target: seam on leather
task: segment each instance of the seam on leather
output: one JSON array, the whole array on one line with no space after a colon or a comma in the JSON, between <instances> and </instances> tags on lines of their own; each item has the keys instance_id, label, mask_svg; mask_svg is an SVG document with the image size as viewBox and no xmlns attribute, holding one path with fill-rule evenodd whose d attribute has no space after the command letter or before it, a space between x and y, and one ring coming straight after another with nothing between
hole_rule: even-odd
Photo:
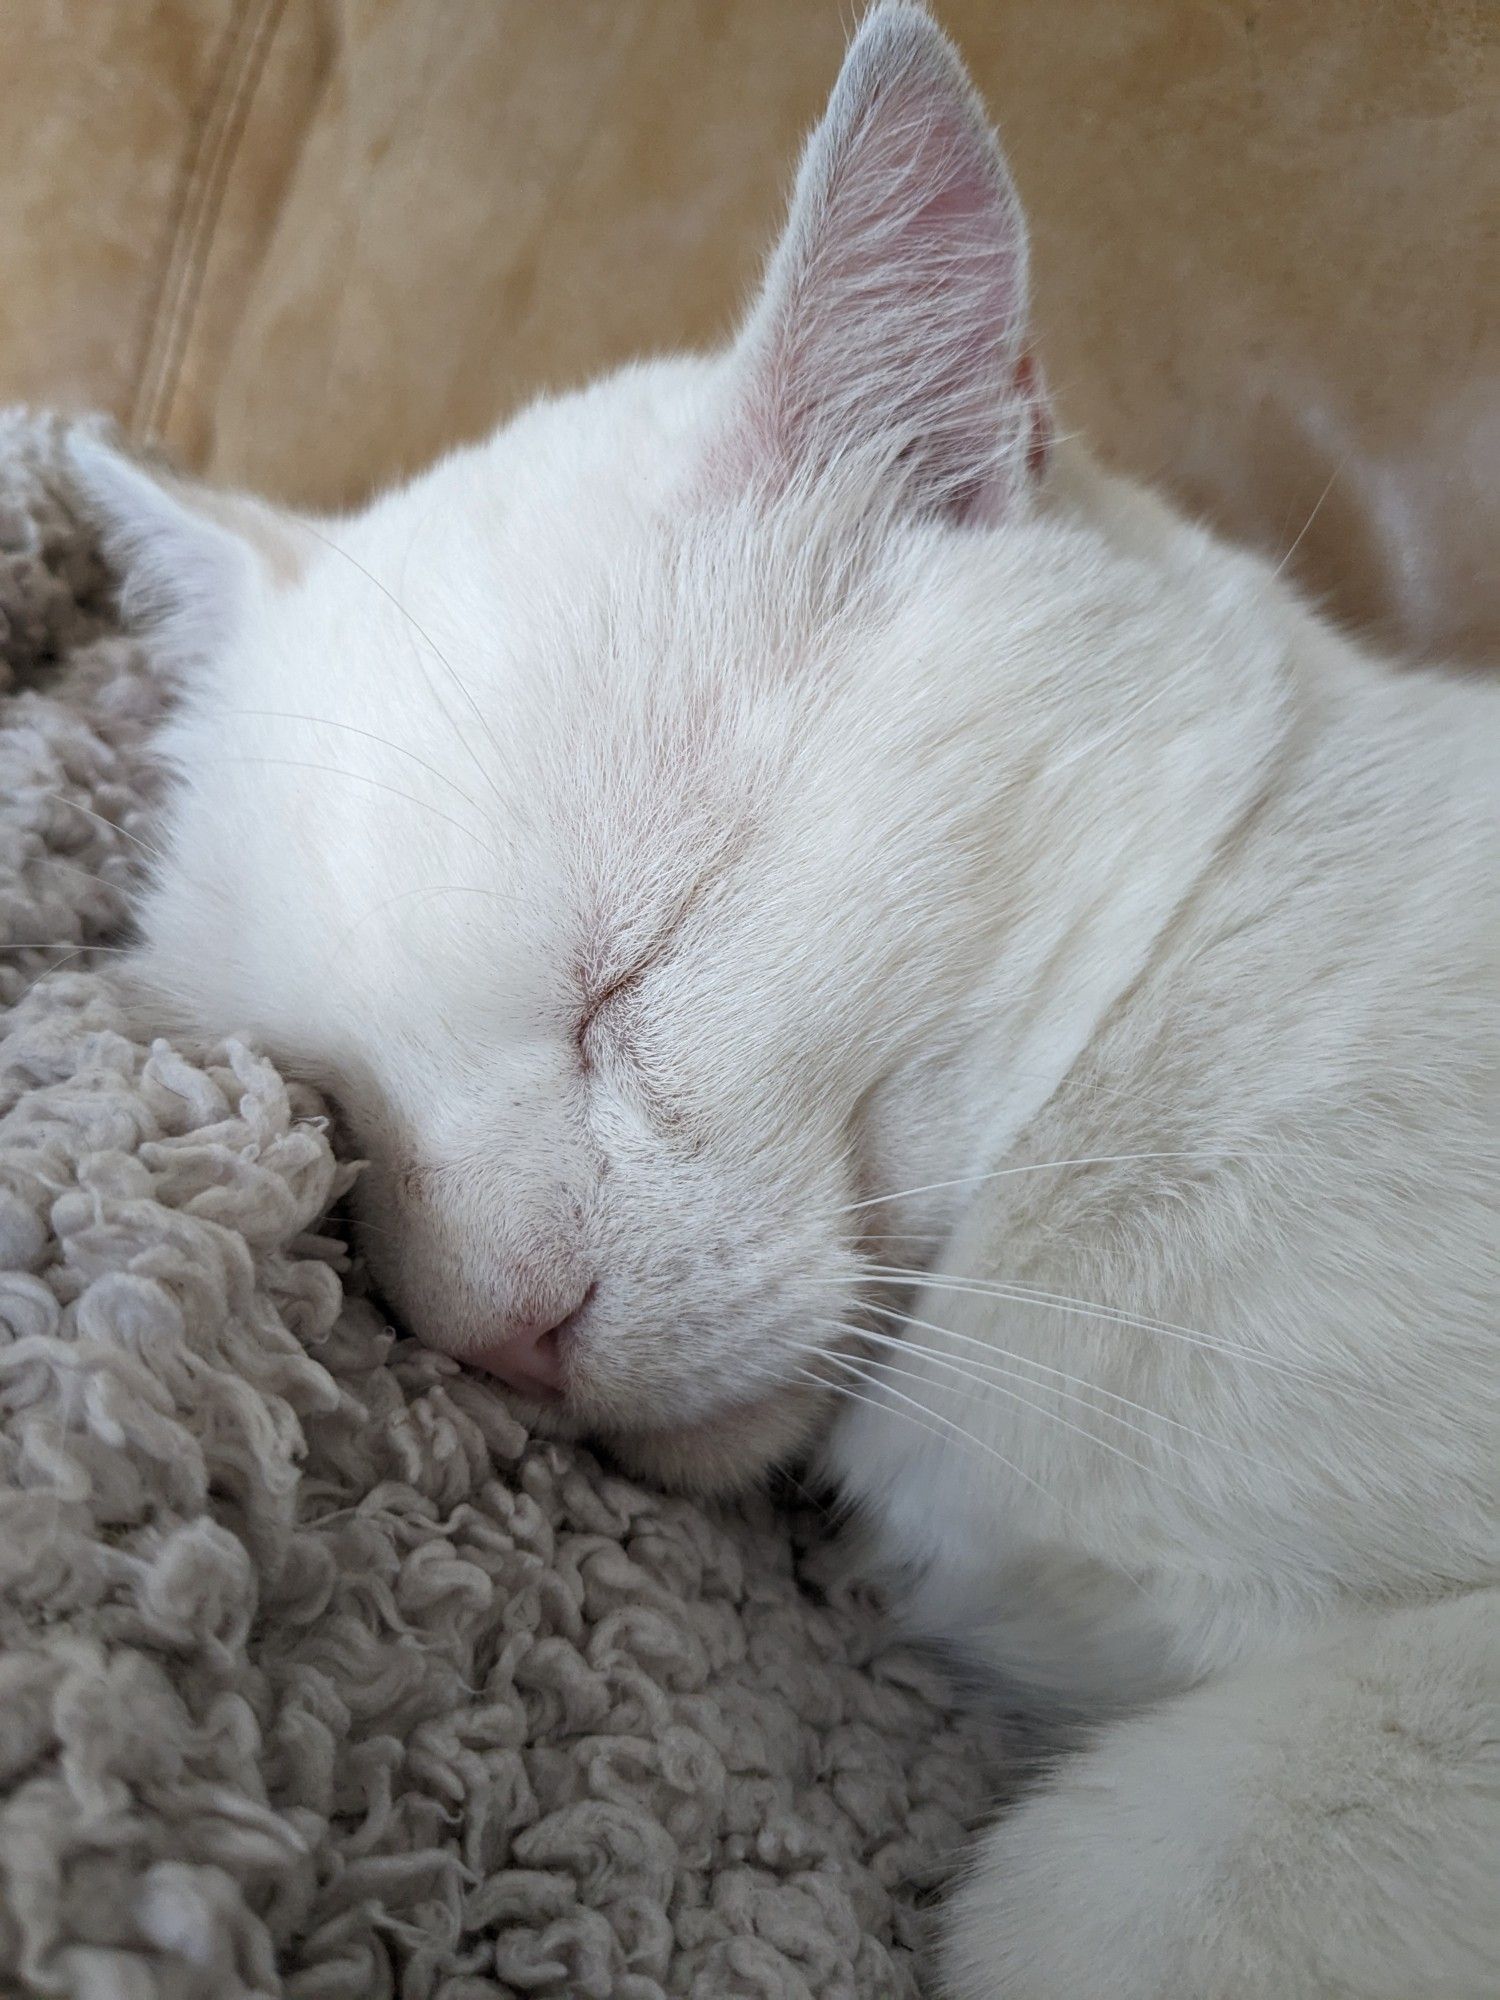
<instances>
[{"instance_id":1,"label":"seam on leather","mask_svg":"<svg viewBox=\"0 0 1500 2000\"><path fill-rule=\"evenodd\" d=\"M182 284L182 263L195 226L202 180L231 78L237 76L242 59L240 45L252 17L241 0L232 0L210 64L209 81L200 95L184 141L162 261L141 338L128 430L134 438L148 434L162 379L163 338Z\"/></svg>"},{"instance_id":2,"label":"seam on leather","mask_svg":"<svg viewBox=\"0 0 1500 2000\"><path fill-rule=\"evenodd\" d=\"M161 437L169 423L224 194L268 50L284 8L284 0L236 0L214 60L215 79L203 99L189 139L170 244L152 314L129 425L132 436L147 439Z\"/></svg>"}]
</instances>

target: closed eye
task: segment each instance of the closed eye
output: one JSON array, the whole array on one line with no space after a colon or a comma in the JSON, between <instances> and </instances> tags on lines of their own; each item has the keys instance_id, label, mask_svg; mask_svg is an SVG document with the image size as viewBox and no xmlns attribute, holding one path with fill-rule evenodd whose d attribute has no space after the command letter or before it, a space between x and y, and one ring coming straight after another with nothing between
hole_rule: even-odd
<instances>
[{"instance_id":1,"label":"closed eye","mask_svg":"<svg viewBox=\"0 0 1500 2000\"><path fill-rule=\"evenodd\" d=\"M694 883L673 913L653 945L640 956L628 970L611 980L596 992L589 992L585 978L584 1003L575 1028L574 1040L585 1070L592 1066L585 1043L591 1028L604 1010L636 984L666 956L678 931L707 885L708 877L703 875Z\"/></svg>"},{"instance_id":2,"label":"closed eye","mask_svg":"<svg viewBox=\"0 0 1500 2000\"><path fill-rule=\"evenodd\" d=\"M575 1044L585 1070L592 1068L591 1054L587 1046L587 1039L593 1026L605 1009L634 986L663 954L663 947L658 949L596 993L587 997L575 1029Z\"/></svg>"},{"instance_id":3,"label":"closed eye","mask_svg":"<svg viewBox=\"0 0 1500 2000\"><path fill-rule=\"evenodd\" d=\"M588 998L575 1030L575 1041L581 1052L586 1054L584 1044L590 1030L599 1015L609 1003L623 993L638 976L638 971L633 971L618 978L597 994Z\"/></svg>"}]
</instances>

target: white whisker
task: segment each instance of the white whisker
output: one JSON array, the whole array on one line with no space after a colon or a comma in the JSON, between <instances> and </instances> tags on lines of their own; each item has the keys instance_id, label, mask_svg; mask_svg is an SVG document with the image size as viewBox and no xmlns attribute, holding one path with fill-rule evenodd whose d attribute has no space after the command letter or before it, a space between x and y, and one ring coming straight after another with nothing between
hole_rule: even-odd
<instances>
[{"instance_id":1,"label":"white whisker","mask_svg":"<svg viewBox=\"0 0 1500 2000\"><path fill-rule=\"evenodd\" d=\"M289 767L338 776L367 784L395 796L440 819L462 832L499 866L503 866L500 856L473 829L431 803L386 782L363 773L312 761L279 757L236 755L205 759L204 762Z\"/></svg>"},{"instance_id":2,"label":"white whisker","mask_svg":"<svg viewBox=\"0 0 1500 2000\"><path fill-rule=\"evenodd\" d=\"M465 789L438 767L408 748L377 733L334 718L267 709L241 708L226 711L231 714L252 718L287 720L341 730L361 737L406 758L444 784L477 813L487 826L494 824L485 808Z\"/></svg>"},{"instance_id":3,"label":"white whisker","mask_svg":"<svg viewBox=\"0 0 1500 2000\"><path fill-rule=\"evenodd\" d=\"M122 955L128 955L133 947L94 943L84 940L69 939L49 941L8 940L0 945L0 950L11 951L46 951L59 950L74 954L85 951Z\"/></svg>"},{"instance_id":4,"label":"white whisker","mask_svg":"<svg viewBox=\"0 0 1500 2000\"><path fill-rule=\"evenodd\" d=\"M1173 1339L1206 1351L1321 1387L1341 1382L1332 1372L1254 1350L1195 1329L1033 1287L1000 1281L968 1281L940 1273L869 1265L867 1275L881 1280L1022 1305L1035 1305Z\"/></svg>"},{"instance_id":5,"label":"white whisker","mask_svg":"<svg viewBox=\"0 0 1500 2000\"><path fill-rule=\"evenodd\" d=\"M998 1462L1066 1513L1070 1511L1063 1502L992 1445L969 1432L952 1420L884 1381L883 1377L868 1375L853 1357L829 1351L822 1357L845 1369L865 1387L881 1389L908 1410L917 1412L932 1421L915 1426L942 1441L949 1437L968 1444ZM822 1387L848 1393L843 1383L830 1380L812 1370L803 1370L806 1377ZM851 1400L863 1402L883 1414L903 1414L901 1410L893 1411L878 1397L851 1396Z\"/></svg>"},{"instance_id":6,"label":"white whisker","mask_svg":"<svg viewBox=\"0 0 1500 2000\"><path fill-rule=\"evenodd\" d=\"M961 1364L933 1354L934 1358L963 1378L1007 1397L1041 1418L1055 1424L1117 1458L1135 1470L1159 1481L1191 1504L1201 1505L1201 1496L1137 1456L1003 1383L975 1377ZM876 1360L882 1381L888 1372L919 1383L929 1379L919 1371L902 1368L882 1358ZM906 1344L892 1339L891 1346L900 1348ZM1129 1425L1143 1436L1150 1436L1137 1426Z\"/></svg>"},{"instance_id":7,"label":"white whisker","mask_svg":"<svg viewBox=\"0 0 1500 2000\"><path fill-rule=\"evenodd\" d=\"M373 917L396 904L418 896L459 895L477 895L490 900L507 900L500 893L479 885L423 885L388 896L366 910L340 933L324 962L325 971L334 964L340 951L359 928Z\"/></svg>"},{"instance_id":8,"label":"white whisker","mask_svg":"<svg viewBox=\"0 0 1500 2000\"><path fill-rule=\"evenodd\" d=\"M162 851L96 810L59 792L45 790L39 796L55 801L82 813L122 839L130 842L153 862L165 859ZM69 857L65 855L52 855L53 860L67 861ZM120 885L105 883L111 888Z\"/></svg>"},{"instance_id":9,"label":"white whisker","mask_svg":"<svg viewBox=\"0 0 1500 2000\"><path fill-rule=\"evenodd\" d=\"M1076 1510L986 1440L981 1439L879 1376L868 1375L853 1358L825 1349L821 1359L841 1366L865 1387L880 1390L879 1396L860 1396L850 1389L845 1381L832 1380L808 1368L799 1371L810 1383L873 1409L880 1415L900 1417L941 1443L951 1440L973 1447L1023 1481L1087 1534L1087 1529ZM1144 1595L1146 1585L1126 1570L1119 1573ZM829 1321L830 1330L858 1337L858 1331ZM894 1398L901 1407L893 1409L886 1398Z\"/></svg>"},{"instance_id":10,"label":"white whisker","mask_svg":"<svg viewBox=\"0 0 1500 2000\"><path fill-rule=\"evenodd\" d=\"M1271 574L1271 581L1278 579L1292 560L1306 535L1310 530L1339 477L1347 465L1351 455L1352 447L1345 451L1330 473L1324 486L1299 532L1277 563Z\"/></svg>"},{"instance_id":11,"label":"white whisker","mask_svg":"<svg viewBox=\"0 0 1500 2000\"><path fill-rule=\"evenodd\" d=\"M1223 1149L1181 1149L1177 1150L1130 1152L1104 1156L1091 1156L1025 1164L966 1175L891 1192L847 1204L835 1212L845 1214L881 1204L915 1197L926 1193L1019 1175L1072 1168L1166 1159L1194 1159L1215 1160L1252 1157L1239 1151Z\"/></svg>"},{"instance_id":12,"label":"white whisker","mask_svg":"<svg viewBox=\"0 0 1500 2000\"><path fill-rule=\"evenodd\" d=\"M307 532L345 560L385 597L440 663L468 705L499 759L503 763L500 746L476 701L450 660L397 594L339 543L307 522L302 522ZM504 803L491 773L487 771L465 735L437 695L428 676L428 684L438 707L484 782L500 803Z\"/></svg>"},{"instance_id":13,"label":"white whisker","mask_svg":"<svg viewBox=\"0 0 1500 2000\"><path fill-rule=\"evenodd\" d=\"M1054 1382L1069 1385L1052 1391L1091 1407L1096 1396L1188 1436L1215 1451L1227 1453L1263 1470L1265 1462L1235 1446L1116 1392L1052 1366L995 1346L978 1336L963 1334L891 1308L871 1304L865 1309L900 1324L912 1326L984 1351L986 1360L974 1364L1008 1375L1013 1372L990 1357L997 1354L1020 1370L1030 1369L1050 1379L1039 1383L1018 1372L1016 1378L1040 1389ZM869 1338L907 1348L933 1359L952 1361L935 1348L907 1342L899 1337L869 1330ZM1154 1433L1106 1409L1096 1413L1168 1448L1181 1451L1167 1440L1155 1438Z\"/></svg>"}]
</instances>

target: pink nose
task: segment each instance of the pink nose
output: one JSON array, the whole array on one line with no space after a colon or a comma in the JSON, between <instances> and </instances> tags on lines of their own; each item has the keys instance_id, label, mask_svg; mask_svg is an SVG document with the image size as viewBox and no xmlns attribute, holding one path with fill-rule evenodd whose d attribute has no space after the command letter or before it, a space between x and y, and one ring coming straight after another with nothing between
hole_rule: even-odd
<instances>
[{"instance_id":1,"label":"pink nose","mask_svg":"<svg viewBox=\"0 0 1500 2000\"><path fill-rule=\"evenodd\" d=\"M496 1339L463 1356L471 1364L495 1376L507 1385L535 1401L553 1401L563 1393L569 1337L592 1293L592 1285L559 1315L521 1318L504 1327Z\"/></svg>"}]
</instances>

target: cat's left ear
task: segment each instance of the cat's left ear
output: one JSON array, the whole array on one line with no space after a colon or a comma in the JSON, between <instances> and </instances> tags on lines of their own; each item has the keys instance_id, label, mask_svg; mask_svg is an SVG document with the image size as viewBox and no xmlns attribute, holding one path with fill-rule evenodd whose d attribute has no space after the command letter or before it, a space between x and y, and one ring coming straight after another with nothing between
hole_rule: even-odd
<instances>
[{"instance_id":1,"label":"cat's left ear","mask_svg":"<svg viewBox=\"0 0 1500 2000\"><path fill-rule=\"evenodd\" d=\"M185 670L212 659L223 650L243 620L255 592L295 579L305 555L297 520L250 496L216 490L136 458L91 429L81 428L68 440L67 453L79 500L96 525L104 558L119 580L121 608L128 621L146 628L166 666Z\"/></svg>"},{"instance_id":2,"label":"cat's left ear","mask_svg":"<svg viewBox=\"0 0 1500 2000\"><path fill-rule=\"evenodd\" d=\"M900 485L900 502L915 511L961 521L1001 519L1044 458L1051 427L1029 344L1026 231L1020 203L984 110L951 43L921 7L897 3L872 10L851 45L825 117L805 149L787 226L737 349L743 381L734 449L775 492L822 479L843 467Z\"/></svg>"}]
</instances>

